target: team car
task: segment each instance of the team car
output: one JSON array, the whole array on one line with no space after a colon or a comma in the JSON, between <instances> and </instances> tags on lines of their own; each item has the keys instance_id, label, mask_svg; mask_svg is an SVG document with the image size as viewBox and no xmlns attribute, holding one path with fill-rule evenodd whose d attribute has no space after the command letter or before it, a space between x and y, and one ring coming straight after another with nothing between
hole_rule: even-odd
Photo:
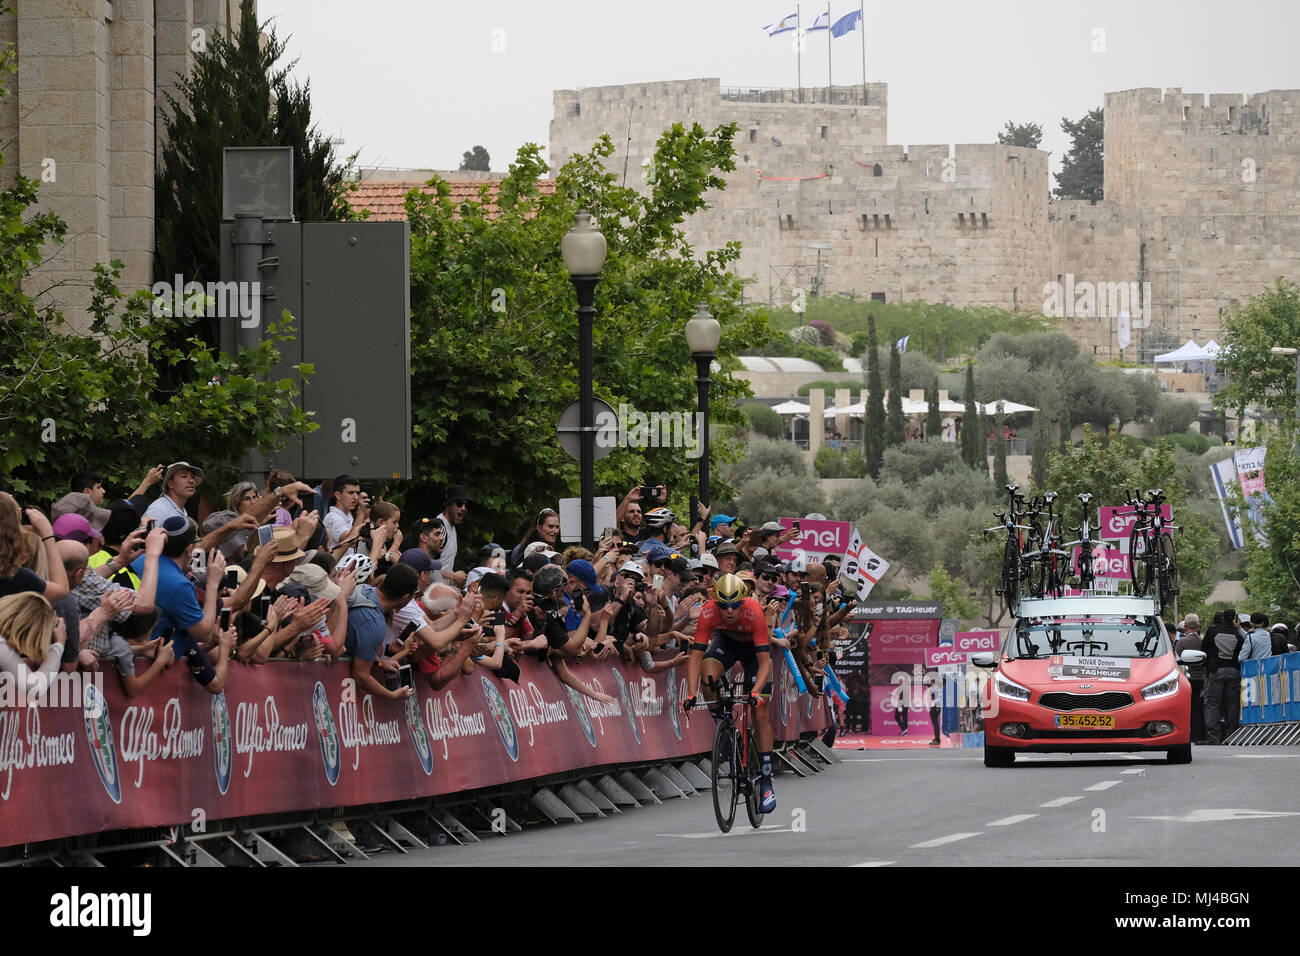
<instances>
[{"instance_id":1,"label":"team car","mask_svg":"<svg viewBox=\"0 0 1300 956\"><path fill-rule=\"evenodd\" d=\"M1192 689L1180 665L1203 662L1205 652L1188 650L1177 657L1153 599L1127 597L1087 596L1019 601L1015 623L1007 632L999 654L985 653L972 656L974 665L993 669L986 704L984 761L990 767L1010 767L1018 753L1083 752L1166 752L1170 764L1191 762L1190 725Z\"/></svg>"}]
</instances>

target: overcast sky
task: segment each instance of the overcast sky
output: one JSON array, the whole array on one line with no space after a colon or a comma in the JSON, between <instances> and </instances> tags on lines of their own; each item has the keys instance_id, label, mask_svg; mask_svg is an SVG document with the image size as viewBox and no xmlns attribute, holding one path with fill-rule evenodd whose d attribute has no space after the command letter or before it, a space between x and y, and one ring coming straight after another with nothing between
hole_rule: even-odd
<instances>
[{"instance_id":1,"label":"overcast sky","mask_svg":"<svg viewBox=\"0 0 1300 956\"><path fill-rule=\"evenodd\" d=\"M436 0L259 0L259 17L271 19L298 64L294 76L311 82L314 117L323 132L343 138L346 154L360 149L362 166L455 169L464 151L479 143L490 152L493 170L504 170L524 141L547 145L554 89L718 76L725 86L795 86L796 70L789 34L771 39L759 28L795 10L790 0L548 0L484 0L475 4ZM867 80L889 85L888 143L904 145L992 142L1007 119L1042 123L1054 172L1067 142L1058 124L1103 104L1104 92L1139 87L1178 87L1196 93L1238 93L1300 87L1293 46L1300 27L1300 4L1292 0L1175 0L1101 0L1067 5L1053 0L926 0L865 6ZM832 41L836 84L861 82L861 35L852 33ZM826 85L826 33L811 34L803 58L803 85ZM832 18L857 8L847 0L834 0ZM826 5L801 4L805 24Z\"/></svg>"}]
</instances>

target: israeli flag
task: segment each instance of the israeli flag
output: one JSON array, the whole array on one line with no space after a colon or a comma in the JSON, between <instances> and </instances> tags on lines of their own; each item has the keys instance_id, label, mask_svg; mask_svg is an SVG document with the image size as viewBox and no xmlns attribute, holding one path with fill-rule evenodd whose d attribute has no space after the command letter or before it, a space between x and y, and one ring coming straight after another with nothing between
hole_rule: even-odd
<instances>
[{"instance_id":1,"label":"israeli flag","mask_svg":"<svg viewBox=\"0 0 1300 956\"><path fill-rule=\"evenodd\" d=\"M829 12L824 12L819 15L811 26L807 28L806 32L823 31L829 29L830 20L829 19Z\"/></svg>"},{"instance_id":2,"label":"israeli flag","mask_svg":"<svg viewBox=\"0 0 1300 956\"><path fill-rule=\"evenodd\" d=\"M792 32L797 29L798 21L798 13L788 15L776 23L768 25L762 28L769 33L769 36L774 36L786 32Z\"/></svg>"},{"instance_id":3,"label":"israeli flag","mask_svg":"<svg viewBox=\"0 0 1300 956\"><path fill-rule=\"evenodd\" d=\"M908 341L910 338L910 334L898 340L897 345L900 354L905 353Z\"/></svg>"},{"instance_id":4,"label":"israeli flag","mask_svg":"<svg viewBox=\"0 0 1300 956\"><path fill-rule=\"evenodd\" d=\"M837 38L858 28L861 17L861 10L854 11L838 19L831 27L831 36Z\"/></svg>"}]
</instances>

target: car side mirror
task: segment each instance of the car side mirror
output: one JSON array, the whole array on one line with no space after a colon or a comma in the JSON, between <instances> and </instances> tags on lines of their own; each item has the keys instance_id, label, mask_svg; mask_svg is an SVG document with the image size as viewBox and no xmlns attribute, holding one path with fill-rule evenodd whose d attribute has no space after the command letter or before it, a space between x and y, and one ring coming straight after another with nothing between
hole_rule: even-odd
<instances>
[{"instance_id":1,"label":"car side mirror","mask_svg":"<svg viewBox=\"0 0 1300 956\"><path fill-rule=\"evenodd\" d=\"M993 668L997 666L996 654L992 652L978 652L970 656L970 663L974 666L982 668Z\"/></svg>"},{"instance_id":2,"label":"car side mirror","mask_svg":"<svg viewBox=\"0 0 1300 956\"><path fill-rule=\"evenodd\" d=\"M1205 651L1188 649L1181 652L1178 656L1178 663L1193 665L1202 663L1206 659L1207 655Z\"/></svg>"}]
</instances>

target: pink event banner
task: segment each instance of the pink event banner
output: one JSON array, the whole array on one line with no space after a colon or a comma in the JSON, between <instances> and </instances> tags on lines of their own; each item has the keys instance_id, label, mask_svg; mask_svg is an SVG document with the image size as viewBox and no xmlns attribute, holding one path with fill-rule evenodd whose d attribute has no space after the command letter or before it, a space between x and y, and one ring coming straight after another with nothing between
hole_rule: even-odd
<instances>
[{"instance_id":1,"label":"pink event banner","mask_svg":"<svg viewBox=\"0 0 1300 956\"><path fill-rule=\"evenodd\" d=\"M1136 516L1131 506L1102 506L1099 511L1100 528L1097 535L1104 539L1127 539L1136 520ZM1161 506L1161 514L1164 520L1168 522L1172 520L1172 511L1170 505L1166 504Z\"/></svg>"},{"instance_id":2,"label":"pink event banner","mask_svg":"<svg viewBox=\"0 0 1300 956\"><path fill-rule=\"evenodd\" d=\"M889 664L924 664L926 648L936 648L940 621L936 619L918 620L883 620L875 622L869 637L869 661L870 665Z\"/></svg>"},{"instance_id":3,"label":"pink event banner","mask_svg":"<svg viewBox=\"0 0 1300 956\"><path fill-rule=\"evenodd\" d=\"M984 652L997 652L1000 646L1001 634L996 630L976 630L978 631L958 632L954 634L953 649L964 654L970 654Z\"/></svg>"},{"instance_id":4,"label":"pink event banner","mask_svg":"<svg viewBox=\"0 0 1300 956\"><path fill-rule=\"evenodd\" d=\"M798 556L799 552L812 559L818 560L827 555L842 556L848 549L852 532L850 522L810 519L799 519L801 535L777 549L776 554L783 560L789 560ZM788 530L793 526L794 518L779 518L781 524Z\"/></svg>"},{"instance_id":5,"label":"pink event banner","mask_svg":"<svg viewBox=\"0 0 1300 956\"><path fill-rule=\"evenodd\" d=\"M875 736L899 736L900 731L893 702L898 688L892 685L876 685L871 687L871 734ZM905 725L909 736L928 738L933 736L933 729L928 708L924 706L909 708Z\"/></svg>"},{"instance_id":6,"label":"pink event banner","mask_svg":"<svg viewBox=\"0 0 1300 956\"><path fill-rule=\"evenodd\" d=\"M1095 577L1130 581L1130 560L1127 552L1116 548L1094 548L1093 556ZM1073 570L1077 575L1079 558L1082 549L1076 546L1073 550Z\"/></svg>"},{"instance_id":7,"label":"pink event banner","mask_svg":"<svg viewBox=\"0 0 1300 956\"><path fill-rule=\"evenodd\" d=\"M948 665L968 663L970 654L954 650L949 646L945 645L937 648L926 648L924 664L928 667L939 667Z\"/></svg>"}]
</instances>

